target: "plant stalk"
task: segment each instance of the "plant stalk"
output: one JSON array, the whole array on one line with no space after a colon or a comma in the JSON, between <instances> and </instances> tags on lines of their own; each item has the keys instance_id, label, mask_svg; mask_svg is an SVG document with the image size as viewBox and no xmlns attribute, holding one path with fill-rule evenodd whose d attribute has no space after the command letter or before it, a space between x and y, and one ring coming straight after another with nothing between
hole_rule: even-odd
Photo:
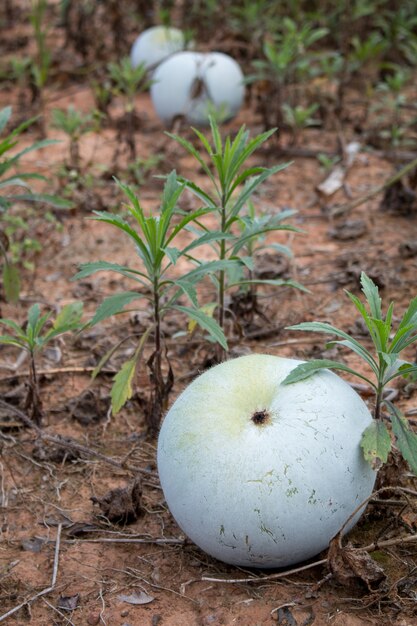
<instances>
[{"instance_id":1,"label":"plant stalk","mask_svg":"<svg viewBox=\"0 0 417 626\"><path fill-rule=\"evenodd\" d=\"M30 415L32 420L39 426L40 426L43 417L42 402L40 397L35 358L34 352L30 351L29 378L29 387L26 399L25 406L26 410L30 408Z\"/></svg>"}]
</instances>

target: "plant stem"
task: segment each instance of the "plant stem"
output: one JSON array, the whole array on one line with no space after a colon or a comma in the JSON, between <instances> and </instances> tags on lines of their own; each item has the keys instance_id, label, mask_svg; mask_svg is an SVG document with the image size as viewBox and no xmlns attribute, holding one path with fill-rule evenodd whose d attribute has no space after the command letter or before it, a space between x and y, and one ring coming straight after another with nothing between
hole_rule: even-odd
<instances>
[{"instance_id":1,"label":"plant stem","mask_svg":"<svg viewBox=\"0 0 417 626\"><path fill-rule=\"evenodd\" d=\"M43 414L42 407L42 402L40 397L39 390L36 367L35 356L33 351L30 352L29 377L29 387L26 399L26 408L31 408L31 418L37 425L41 424Z\"/></svg>"},{"instance_id":2,"label":"plant stem","mask_svg":"<svg viewBox=\"0 0 417 626\"><path fill-rule=\"evenodd\" d=\"M377 396L376 394L376 399L374 411L374 418L375 420L379 420L381 419L381 415L382 395L382 389L378 389Z\"/></svg>"},{"instance_id":3,"label":"plant stem","mask_svg":"<svg viewBox=\"0 0 417 626\"><path fill-rule=\"evenodd\" d=\"M225 285L225 271L220 269L219 275L218 298L218 324L224 332L224 320L225 314L224 307ZM225 193L222 194L220 212L221 210L221 232L226 233L226 202ZM220 242L220 249L219 260L224 261L226 254L226 242L224 238ZM218 360L221 361L224 356L224 349L218 344Z\"/></svg>"},{"instance_id":4,"label":"plant stem","mask_svg":"<svg viewBox=\"0 0 417 626\"><path fill-rule=\"evenodd\" d=\"M153 434L157 432L161 418L164 403L165 387L162 370L162 356L161 351L162 349L161 334L160 303L159 298L159 285L158 276L155 276L153 283L154 321L154 353L148 362L151 372L151 379L153 379L153 386L151 402L148 415L148 421L149 429Z\"/></svg>"}]
</instances>

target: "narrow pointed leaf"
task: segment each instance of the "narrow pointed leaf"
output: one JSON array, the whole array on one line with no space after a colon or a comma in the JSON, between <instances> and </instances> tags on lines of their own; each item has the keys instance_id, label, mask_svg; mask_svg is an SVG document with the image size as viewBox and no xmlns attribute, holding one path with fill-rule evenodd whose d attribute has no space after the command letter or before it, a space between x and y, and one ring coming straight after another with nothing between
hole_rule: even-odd
<instances>
[{"instance_id":1,"label":"narrow pointed leaf","mask_svg":"<svg viewBox=\"0 0 417 626\"><path fill-rule=\"evenodd\" d=\"M394 433L396 437L397 443L403 457L408 463L413 473L417 476L417 434L412 431L409 423L397 407L388 402L387 404L390 412L392 427Z\"/></svg>"},{"instance_id":2,"label":"narrow pointed leaf","mask_svg":"<svg viewBox=\"0 0 417 626\"><path fill-rule=\"evenodd\" d=\"M324 369L337 369L354 375L366 381L373 387L376 387L370 380L343 364L326 359L317 359L299 365L287 375L282 384L292 384L308 378L314 374Z\"/></svg>"},{"instance_id":3,"label":"narrow pointed leaf","mask_svg":"<svg viewBox=\"0 0 417 626\"><path fill-rule=\"evenodd\" d=\"M370 308L371 314L375 319L381 320L382 318L381 300L378 288L372 280L363 272L362 272L360 281L361 279L362 290L365 296Z\"/></svg>"},{"instance_id":4,"label":"narrow pointed leaf","mask_svg":"<svg viewBox=\"0 0 417 626\"><path fill-rule=\"evenodd\" d=\"M10 106L6 106L0 110L0 132L4 129L8 122L11 116L12 112L12 107Z\"/></svg>"},{"instance_id":5,"label":"narrow pointed leaf","mask_svg":"<svg viewBox=\"0 0 417 626\"><path fill-rule=\"evenodd\" d=\"M53 325L55 330L62 329L66 329L76 327L79 325L83 311L83 303L81 302L68 303L70 304L65 305L56 317Z\"/></svg>"},{"instance_id":6,"label":"narrow pointed leaf","mask_svg":"<svg viewBox=\"0 0 417 626\"><path fill-rule=\"evenodd\" d=\"M120 371L115 375L113 385L111 391L111 399L112 411L114 415L117 414L127 401L127 400L131 398L133 394L133 389L132 385L137 363L137 357L131 359L124 363Z\"/></svg>"},{"instance_id":7,"label":"narrow pointed leaf","mask_svg":"<svg viewBox=\"0 0 417 626\"><path fill-rule=\"evenodd\" d=\"M143 295L137 292L123 292L110 296L103 300L103 301L97 309L95 314L91 321L91 325L94 325L113 315L122 313L125 306L133 301L143 297Z\"/></svg>"},{"instance_id":8,"label":"narrow pointed leaf","mask_svg":"<svg viewBox=\"0 0 417 626\"><path fill-rule=\"evenodd\" d=\"M172 264L175 265L179 257L181 256L182 252L178 248L174 247L167 247L163 249L163 251L169 259Z\"/></svg>"},{"instance_id":9,"label":"narrow pointed leaf","mask_svg":"<svg viewBox=\"0 0 417 626\"><path fill-rule=\"evenodd\" d=\"M143 273L129 268L129 267L105 261L96 261L96 262L81 264L79 272L70 279L73 281L78 280L89 276L99 271L114 271L134 280L144 283L145 282L138 277L146 277Z\"/></svg>"},{"instance_id":10,"label":"narrow pointed leaf","mask_svg":"<svg viewBox=\"0 0 417 626\"><path fill-rule=\"evenodd\" d=\"M310 290L309 290L298 282L291 279L286 280L284 279L260 279L243 279L235 283L227 285L228 289L233 287L253 284L279 286L288 286L296 288L306 293L310 293Z\"/></svg>"},{"instance_id":11,"label":"narrow pointed leaf","mask_svg":"<svg viewBox=\"0 0 417 626\"><path fill-rule=\"evenodd\" d=\"M200 327L208 332L210 336L226 350L228 349L226 338L223 331L217 322L211 317L204 313L201 309L197 309L178 305L174 305L173 308L186 314L197 323Z\"/></svg>"},{"instance_id":12,"label":"narrow pointed leaf","mask_svg":"<svg viewBox=\"0 0 417 626\"><path fill-rule=\"evenodd\" d=\"M178 279L180 280L175 281L175 285L181 289L189 299L194 306L198 308L197 292L195 287L193 283L189 281L182 279Z\"/></svg>"},{"instance_id":13,"label":"narrow pointed leaf","mask_svg":"<svg viewBox=\"0 0 417 626\"><path fill-rule=\"evenodd\" d=\"M26 336L23 330L14 320L8 319L0 319L0 323L5 326L12 329L19 338L25 339Z\"/></svg>"},{"instance_id":14,"label":"narrow pointed leaf","mask_svg":"<svg viewBox=\"0 0 417 626\"><path fill-rule=\"evenodd\" d=\"M3 286L5 294L7 301L14 303L18 301L20 292L20 276L18 268L14 265L9 263L10 262L5 262L3 266Z\"/></svg>"},{"instance_id":15,"label":"narrow pointed leaf","mask_svg":"<svg viewBox=\"0 0 417 626\"><path fill-rule=\"evenodd\" d=\"M22 341L10 335L0 335L0 344L8 345L12 345L21 348L27 348L27 342Z\"/></svg>"}]
</instances>

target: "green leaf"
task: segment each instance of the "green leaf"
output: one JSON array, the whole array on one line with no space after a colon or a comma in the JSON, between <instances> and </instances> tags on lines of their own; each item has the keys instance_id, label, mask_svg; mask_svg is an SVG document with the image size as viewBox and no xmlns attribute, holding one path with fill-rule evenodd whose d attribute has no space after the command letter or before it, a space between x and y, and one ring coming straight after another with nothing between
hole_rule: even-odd
<instances>
[{"instance_id":1,"label":"green leaf","mask_svg":"<svg viewBox=\"0 0 417 626\"><path fill-rule=\"evenodd\" d=\"M35 304L31 306L28 312L28 328L35 329L36 326L40 316L40 307L38 303L35 303Z\"/></svg>"},{"instance_id":2,"label":"green leaf","mask_svg":"<svg viewBox=\"0 0 417 626\"><path fill-rule=\"evenodd\" d=\"M296 281L289 279L288 280L282 279L260 279L243 279L235 283L227 285L228 289L232 287L246 285L254 284L278 286L288 286L296 288L307 293L311 293L308 289ZM243 261L242 257L241 259L242 263Z\"/></svg>"},{"instance_id":3,"label":"green leaf","mask_svg":"<svg viewBox=\"0 0 417 626\"><path fill-rule=\"evenodd\" d=\"M175 265L179 257L181 256L182 252L178 248L174 247L167 247L163 249L163 251L166 255L172 264Z\"/></svg>"},{"instance_id":4,"label":"green leaf","mask_svg":"<svg viewBox=\"0 0 417 626\"><path fill-rule=\"evenodd\" d=\"M220 260L216 261L211 261L205 262L200 265L183 276L182 279L195 282L195 281L200 280L203 276L221 271L235 268L235 267L240 264L236 261L230 260Z\"/></svg>"},{"instance_id":5,"label":"green leaf","mask_svg":"<svg viewBox=\"0 0 417 626\"><path fill-rule=\"evenodd\" d=\"M202 328L208 332L210 336L226 350L228 349L227 341L222 329L216 321L211 317L205 314L202 310L178 305L173 305L172 308L180 311L186 314L198 324Z\"/></svg>"},{"instance_id":6,"label":"green leaf","mask_svg":"<svg viewBox=\"0 0 417 626\"><path fill-rule=\"evenodd\" d=\"M198 162L206 174L212 181L214 184L214 179L212 174L210 170L205 162L202 158L199 153L190 142L177 135L167 132L165 134L176 141L192 155ZM181 178L178 179L181 181Z\"/></svg>"},{"instance_id":7,"label":"green leaf","mask_svg":"<svg viewBox=\"0 0 417 626\"><path fill-rule=\"evenodd\" d=\"M370 463L371 467L376 470L380 468L382 464L386 462L391 448L391 439L385 423L380 420L373 420L369 426L363 432L360 445L362 447L365 460Z\"/></svg>"},{"instance_id":8,"label":"green leaf","mask_svg":"<svg viewBox=\"0 0 417 626\"><path fill-rule=\"evenodd\" d=\"M53 325L55 330L62 329L71 329L78 326L83 312L83 302L74 302L66 305L61 310L56 317Z\"/></svg>"},{"instance_id":9,"label":"green leaf","mask_svg":"<svg viewBox=\"0 0 417 626\"><path fill-rule=\"evenodd\" d=\"M93 211L94 215L91 219L109 224L125 232L132 240L143 254L146 258L149 254L145 244L140 236L121 215L113 214L106 211ZM133 194L132 190L117 181L121 189L125 192L132 201L132 207L129 206L130 211L137 220L143 232L146 240L148 235L146 225L146 220L141 210L137 212L137 207L140 206L137 199ZM137 201L133 205L133 200Z\"/></svg>"},{"instance_id":10,"label":"green leaf","mask_svg":"<svg viewBox=\"0 0 417 626\"><path fill-rule=\"evenodd\" d=\"M8 345L12 345L21 348L26 348L27 350L27 346L25 341L20 341L14 337L10 335L0 335L0 344Z\"/></svg>"},{"instance_id":11,"label":"green leaf","mask_svg":"<svg viewBox=\"0 0 417 626\"><path fill-rule=\"evenodd\" d=\"M390 413L393 432L396 437L397 443L403 457L408 463L413 473L417 476L417 434L412 431L409 423L399 409L389 402L385 402L388 408Z\"/></svg>"},{"instance_id":12,"label":"green leaf","mask_svg":"<svg viewBox=\"0 0 417 626\"><path fill-rule=\"evenodd\" d=\"M22 327L17 324L14 320L8 319L2 319L4 318L0 319L0 323L12 329L18 337L25 341L26 337L26 336L24 331Z\"/></svg>"},{"instance_id":13,"label":"green leaf","mask_svg":"<svg viewBox=\"0 0 417 626\"><path fill-rule=\"evenodd\" d=\"M136 368L137 362L136 356L124 363L120 371L115 375L113 385L111 391L111 402L113 415L117 414L127 401L132 397L133 393L132 383Z\"/></svg>"},{"instance_id":14,"label":"green leaf","mask_svg":"<svg viewBox=\"0 0 417 626\"><path fill-rule=\"evenodd\" d=\"M195 307L198 308L197 293L193 283L182 279L177 279L174 284L182 290L190 300Z\"/></svg>"},{"instance_id":15,"label":"green leaf","mask_svg":"<svg viewBox=\"0 0 417 626\"><path fill-rule=\"evenodd\" d=\"M380 297L378 288L372 280L367 276L365 272L362 271L360 281L362 286L362 290L365 295L367 301L369 305L372 317L378 320L382 320L381 298Z\"/></svg>"},{"instance_id":16,"label":"green leaf","mask_svg":"<svg viewBox=\"0 0 417 626\"><path fill-rule=\"evenodd\" d=\"M343 364L326 359L318 359L303 363L295 367L282 382L283 385L292 384L308 378L317 372L324 369L338 369L356 376L366 381L375 389L375 385L370 380Z\"/></svg>"},{"instance_id":17,"label":"green leaf","mask_svg":"<svg viewBox=\"0 0 417 626\"><path fill-rule=\"evenodd\" d=\"M367 362L376 374L378 371L378 366L375 360L369 351L347 333L325 322L304 322L297 325L286 327L290 330L296 330L312 332L317 332L329 334L333 334L344 339L344 341L333 341L330 343L339 343L340 345L344 345L356 353Z\"/></svg>"},{"instance_id":18,"label":"green leaf","mask_svg":"<svg viewBox=\"0 0 417 626\"><path fill-rule=\"evenodd\" d=\"M10 118L12 112L12 108L11 106L7 106L0 110L0 132L4 129L8 122Z\"/></svg>"},{"instance_id":19,"label":"green leaf","mask_svg":"<svg viewBox=\"0 0 417 626\"><path fill-rule=\"evenodd\" d=\"M14 303L18 301L20 292L20 275L17 267L5 261L3 268L3 286L6 298L10 302Z\"/></svg>"},{"instance_id":20,"label":"green leaf","mask_svg":"<svg viewBox=\"0 0 417 626\"><path fill-rule=\"evenodd\" d=\"M253 194L256 188L269 177L274 174L279 172L289 165L289 163L280 165L265 170L259 175L248 180L243 189L236 200L233 204L230 215L233 217L238 215L243 206Z\"/></svg>"},{"instance_id":21,"label":"green leaf","mask_svg":"<svg viewBox=\"0 0 417 626\"><path fill-rule=\"evenodd\" d=\"M146 278L146 275L139 271L130 269L129 267L105 261L99 261L95 262L80 264L80 271L70 279L73 281L78 280L89 276L99 271L114 271L122 275L142 283L144 285L144 281L139 278L139 276Z\"/></svg>"},{"instance_id":22,"label":"green leaf","mask_svg":"<svg viewBox=\"0 0 417 626\"><path fill-rule=\"evenodd\" d=\"M137 292L127 291L129 292L122 292L105 298L96 311L96 312L91 321L91 325L94 325L111 316L121 313L126 305L133 301L143 297L143 295Z\"/></svg>"},{"instance_id":23,"label":"green leaf","mask_svg":"<svg viewBox=\"0 0 417 626\"><path fill-rule=\"evenodd\" d=\"M53 322L53 326L51 330L47 332L44 338L45 342L57 336L69 331L78 329L81 325L81 318L83 311L83 302L73 302L75 303L70 303L64 306Z\"/></svg>"}]
</instances>

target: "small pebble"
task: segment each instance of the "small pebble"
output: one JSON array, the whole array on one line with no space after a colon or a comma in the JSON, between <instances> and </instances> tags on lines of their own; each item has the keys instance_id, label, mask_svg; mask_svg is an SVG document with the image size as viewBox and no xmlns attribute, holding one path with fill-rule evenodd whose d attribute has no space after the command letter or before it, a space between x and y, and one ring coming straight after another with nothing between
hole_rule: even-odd
<instances>
[{"instance_id":1,"label":"small pebble","mask_svg":"<svg viewBox=\"0 0 417 626\"><path fill-rule=\"evenodd\" d=\"M89 623L89 626L96 626L100 621L100 613L92 613L88 616L87 621L88 625Z\"/></svg>"}]
</instances>

